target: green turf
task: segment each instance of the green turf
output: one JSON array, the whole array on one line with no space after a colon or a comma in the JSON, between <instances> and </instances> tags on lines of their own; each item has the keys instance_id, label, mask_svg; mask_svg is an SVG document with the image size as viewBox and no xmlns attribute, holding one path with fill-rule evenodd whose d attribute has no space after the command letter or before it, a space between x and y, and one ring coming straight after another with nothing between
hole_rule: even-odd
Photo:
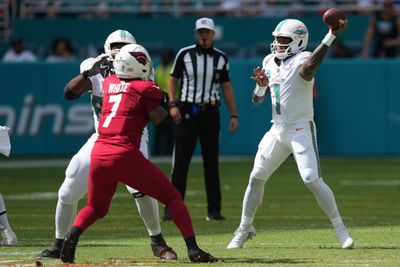
<instances>
[{"instance_id":1,"label":"green turf","mask_svg":"<svg viewBox=\"0 0 400 267\"><path fill-rule=\"evenodd\" d=\"M264 200L258 211L255 222L257 235L240 250L229 250L225 249L240 220L241 205L248 178L252 165L252 161L231 162L221 163L221 183L223 198L223 214L228 219L223 222L205 222L206 205L201 164L193 163L191 167L186 200L191 214L200 245L206 250L221 258L222 262L217 263L212 266L400 266L400 158L322 158L322 168L324 179L334 192L341 214L355 241L355 248L351 250L341 250L328 220L319 208L312 195L303 184L292 159L287 160L283 166L273 175L267 185ZM5 200L10 222L20 241L19 247L0 247L0 266L34 266L34 256L53 242L54 234L54 214L56 203L56 193L63 180L65 167L49 168L0 169L0 190ZM95 266L190 266L183 242L175 225L171 222L162 223L163 233L168 242L177 252L180 258L178 262L163 262L152 256L146 231L131 198L121 185L111 205L110 212L106 218L98 222L82 236L77 250L76 263L91 263ZM41 260L45 266L62 265L60 260ZM37 193L51 193L43 199L32 198ZM166 173L170 172L170 164L158 164ZM86 201L81 201L81 207Z\"/></svg>"}]
</instances>

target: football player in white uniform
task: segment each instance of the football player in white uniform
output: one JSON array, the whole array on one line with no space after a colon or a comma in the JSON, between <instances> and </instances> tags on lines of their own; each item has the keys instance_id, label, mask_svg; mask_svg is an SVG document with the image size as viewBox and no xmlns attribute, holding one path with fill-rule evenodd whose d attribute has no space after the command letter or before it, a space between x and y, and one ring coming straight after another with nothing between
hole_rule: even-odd
<instances>
[{"instance_id":1,"label":"football player in white uniform","mask_svg":"<svg viewBox=\"0 0 400 267\"><path fill-rule=\"evenodd\" d=\"M266 133L260 142L247 188L244 196L241 220L239 227L235 232L234 237L227 247L229 249L241 248L246 241L255 235L253 223L257 208L261 204L264 193L264 185L272 174L286 159L292 153L304 183L314 195L319 205L331 221L342 248L352 248L354 243L339 214L334 196L331 190L323 181L320 168L315 124L313 120L313 111L312 92L315 72L327 53L330 45L338 35L344 31L348 24L348 20L341 20L338 29L330 29L320 45L312 52L304 52L308 41L308 31L306 27L301 21L293 19L287 19L280 22L272 33L275 39L271 46L271 53L263 59L262 69L258 67L254 69L252 79L256 81L256 86L252 97L254 105L262 102L267 94L271 94L273 121L271 129Z\"/></svg>"},{"instance_id":2,"label":"football player in white uniform","mask_svg":"<svg viewBox=\"0 0 400 267\"><path fill-rule=\"evenodd\" d=\"M8 219L7 213L2 195L0 193L0 226L1 246L13 246L17 244L17 238L10 225ZM0 125L0 154L3 154L8 157L11 149L11 145L8 131L9 129L8 127Z\"/></svg>"},{"instance_id":3,"label":"football player in white uniform","mask_svg":"<svg viewBox=\"0 0 400 267\"><path fill-rule=\"evenodd\" d=\"M17 238L10 225L8 220L7 213L2 195L0 193L0 227L1 245L4 246L12 246L17 245Z\"/></svg>"},{"instance_id":4,"label":"football player in white uniform","mask_svg":"<svg viewBox=\"0 0 400 267\"><path fill-rule=\"evenodd\" d=\"M103 89L102 85L105 77L109 76L113 71L111 62L121 47L127 44L136 44L136 40L128 31L122 30L117 30L110 34L106 40L104 47L106 53L94 58L89 58L83 61L80 66L80 74L72 79L67 85L64 91L65 98L70 100L78 98L83 94L89 91L91 92L91 103L93 108L95 127L96 130L79 151L72 158L66 170L66 177L58 192L58 200L55 217L56 230L54 243L50 248L43 251L36 257L41 258L60 258L60 254L63 240L76 215L78 201L86 195L88 191L88 178L91 152L98 135L97 130L101 110ZM168 259L172 260L177 259L177 254L166 243L161 233L158 204L156 200L147 196L132 188L127 187L128 191L134 196L139 212L146 226L151 239L151 247L154 255L163 259ZM147 128L142 137L140 150L145 157L149 158Z\"/></svg>"}]
</instances>

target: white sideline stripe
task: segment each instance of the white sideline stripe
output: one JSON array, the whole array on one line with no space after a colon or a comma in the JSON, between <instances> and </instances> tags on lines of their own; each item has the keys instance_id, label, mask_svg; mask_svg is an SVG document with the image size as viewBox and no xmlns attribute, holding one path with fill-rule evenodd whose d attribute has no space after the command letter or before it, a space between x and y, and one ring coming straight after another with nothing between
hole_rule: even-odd
<instances>
[{"instance_id":1,"label":"white sideline stripe","mask_svg":"<svg viewBox=\"0 0 400 267\"><path fill-rule=\"evenodd\" d=\"M4 196L8 199L17 200L46 200L57 199L58 197L58 193L56 192L39 192L41 193L22 194L13 194Z\"/></svg>"},{"instance_id":2,"label":"white sideline stripe","mask_svg":"<svg viewBox=\"0 0 400 267\"><path fill-rule=\"evenodd\" d=\"M39 193L21 194L16 194L4 195L7 199L18 200L51 200L58 199L58 193L56 192L37 192ZM113 200L115 198L121 199L119 198L131 198L131 195L127 190L126 193L117 193L113 196ZM199 195L202 193L199 191L189 191L188 190L187 195Z\"/></svg>"},{"instance_id":3,"label":"white sideline stripe","mask_svg":"<svg viewBox=\"0 0 400 267\"><path fill-rule=\"evenodd\" d=\"M0 252L0 255L30 255L38 253L36 252L25 252L19 251L16 251L12 252Z\"/></svg>"},{"instance_id":4,"label":"white sideline stripe","mask_svg":"<svg viewBox=\"0 0 400 267\"><path fill-rule=\"evenodd\" d=\"M67 167L69 160L65 159L52 160L50 159L47 160L45 159L41 160L14 160L7 162L0 162L0 169L14 169L33 168L54 167Z\"/></svg>"},{"instance_id":5,"label":"white sideline stripe","mask_svg":"<svg viewBox=\"0 0 400 267\"><path fill-rule=\"evenodd\" d=\"M346 186L355 186L353 185L362 186L396 186L400 185L400 180L357 180L343 180L339 182L341 183L339 184Z\"/></svg>"},{"instance_id":6,"label":"white sideline stripe","mask_svg":"<svg viewBox=\"0 0 400 267\"><path fill-rule=\"evenodd\" d=\"M70 159L34 159L30 160L20 160L0 161L0 169L11 169L16 168L20 169L25 168L32 168L55 167L67 167L68 163L69 163ZM251 156L219 156L220 162L236 162L252 160L255 157ZM168 156L163 157L150 157L151 162L156 163L172 163L172 157ZM194 156L191 162L195 162L197 163L202 162L202 156Z\"/></svg>"}]
</instances>

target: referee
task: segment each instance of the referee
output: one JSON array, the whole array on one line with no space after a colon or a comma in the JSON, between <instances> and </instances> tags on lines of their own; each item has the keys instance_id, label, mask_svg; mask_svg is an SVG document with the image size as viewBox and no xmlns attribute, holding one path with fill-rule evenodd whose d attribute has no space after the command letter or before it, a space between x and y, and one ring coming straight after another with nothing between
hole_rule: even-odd
<instances>
[{"instance_id":1,"label":"referee","mask_svg":"<svg viewBox=\"0 0 400 267\"><path fill-rule=\"evenodd\" d=\"M199 18L195 25L197 43L181 49L176 56L170 75L168 87L170 113L177 126L172 175L172 182L184 199L186 188L189 164L199 137L202 153L208 207L207 220L222 220L226 219L221 215L221 196L218 158L219 154L220 114L219 115L220 96L219 85L221 85L225 101L231 115L229 126L229 130L232 134L238 127L238 115L236 111L234 92L230 80L228 59L225 53L213 47L213 40L215 33L215 26L213 20L209 18ZM179 81L181 92L178 100L175 92ZM166 212L162 220L170 220L170 215Z\"/></svg>"}]
</instances>

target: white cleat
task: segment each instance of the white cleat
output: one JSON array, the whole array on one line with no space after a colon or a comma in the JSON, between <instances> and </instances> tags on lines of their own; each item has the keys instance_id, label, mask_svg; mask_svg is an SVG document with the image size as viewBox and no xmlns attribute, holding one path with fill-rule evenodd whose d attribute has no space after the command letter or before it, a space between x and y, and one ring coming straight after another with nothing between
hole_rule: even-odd
<instances>
[{"instance_id":1,"label":"white cleat","mask_svg":"<svg viewBox=\"0 0 400 267\"><path fill-rule=\"evenodd\" d=\"M340 242L341 248L345 249L349 249L353 248L354 244L354 242L352 238L344 225L342 225L335 229L335 231L336 235Z\"/></svg>"},{"instance_id":2,"label":"white cleat","mask_svg":"<svg viewBox=\"0 0 400 267\"><path fill-rule=\"evenodd\" d=\"M0 234L2 238L2 240L1 245L6 246L13 246L17 244L17 238L14 232L10 229L8 229L4 228L0 230Z\"/></svg>"},{"instance_id":3,"label":"white cleat","mask_svg":"<svg viewBox=\"0 0 400 267\"><path fill-rule=\"evenodd\" d=\"M235 249L242 248L244 244L247 240L252 239L252 237L256 235L255 232L256 234L255 228L251 225L246 227L240 226L239 227L234 233L234 237L229 244L228 243L227 249Z\"/></svg>"}]
</instances>

